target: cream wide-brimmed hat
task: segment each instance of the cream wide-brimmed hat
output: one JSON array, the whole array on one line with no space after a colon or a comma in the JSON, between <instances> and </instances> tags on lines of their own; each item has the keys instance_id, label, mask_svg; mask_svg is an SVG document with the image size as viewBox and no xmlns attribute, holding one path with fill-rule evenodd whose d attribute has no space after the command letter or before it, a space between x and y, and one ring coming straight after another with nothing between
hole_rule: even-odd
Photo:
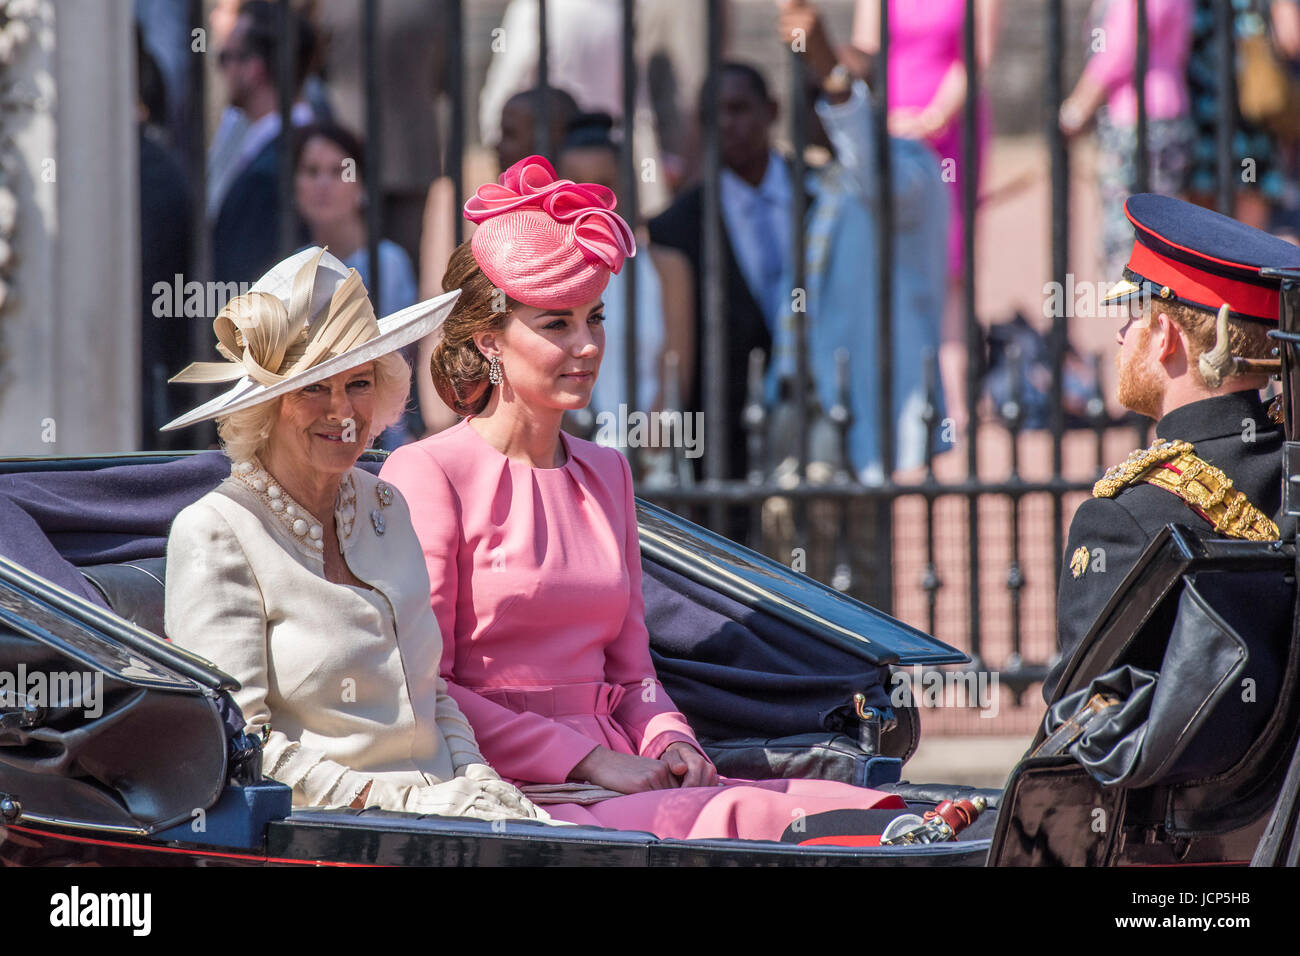
<instances>
[{"instance_id":1,"label":"cream wide-brimmed hat","mask_svg":"<svg viewBox=\"0 0 1300 956\"><path fill-rule=\"evenodd\" d=\"M247 294L231 299L214 320L218 351L226 361L193 363L169 381L203 384L235 381L234 387L163 426L162 431L174 430L241 411L366 363L437 331L449 313L461 291L456 290L416 304L377 321L359 274L321 247L310 247L280 262L253 285Z\"/></svg>"}]
</instances>

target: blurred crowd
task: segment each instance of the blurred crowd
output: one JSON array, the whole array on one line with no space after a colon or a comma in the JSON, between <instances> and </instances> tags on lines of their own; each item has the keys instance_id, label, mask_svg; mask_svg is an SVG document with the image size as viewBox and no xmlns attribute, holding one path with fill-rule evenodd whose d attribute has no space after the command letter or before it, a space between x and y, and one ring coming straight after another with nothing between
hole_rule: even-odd
<instances>
[{"instance_id":1,"label":"blurred crowd","mask_svg":"<svg viewBox=\"0 0 1300 956\"><path fill-rule=\"evenodd\" d=\"M837 37L815 1L784 0L770 5L772 46L803 52L805 163L802 183L781 144L790 119L779 115L770 64L726 60L717 79L715 124L721 161L723 327L727 344L723 423L708 422L711 439L726 442L729 478L789 468L797 422L809 408L812 459L873 483L951 446L969 421L967 375L998 372L966 345L964 182L979 183L993 127L985 96L975 103L974 156L963 155L968 70L964 58L965 0L888 0L888 179L881 180L875 114L881 0L856 0L850 30ZM367 162L361 4L355 0L294 0L286 35L278 2L209 0L206 45L218 72L204 104L192 102L193 39L185 0L138 0L143 321L146 325L144 444L157 447L157 426L193 399L165 387L165 378L195 356L188 326L157 314L152 289L181 275L237 285L252 282L283 253L282 242L324 245L362 275L382 316L440 292L461 203L449 178L449 100L447 11L441 0L384 0L378 6L378 167ZM510 0L496 30L482 87L464 90L481 146L492 148L500 170L531 153L544 154L564 178L605 184L619 194L621 211L635 207L639 253L606 291L606 352L589 414L572 425L591 432L598 413L704 410L703 117L707 112L704 3L637 0L636 110L624 116L620 0L547 0L547 86L539 86L537 0ZM1218 33L1212 0L1147 0L1146 188L1214 205L1218 190L1219 43L1231 43L1236 64L1231 147L1233 214L1250 224L1292 236L1299 231L1300 1L1232 0L1233 36ZM1066 38L1089 51L1085 70L1059 110L1065 136L1096 136L1102 255L1111 278L1119 278L1129 241L1121 200L1137 187L1136 0L1094 0L1083 36ZM416 385L411 412L381 439L390 448L455 422L424 375L432 342L410 350ZM882 463L877 322L883 287L892 297L892 463ZM976 75L998 70L1002 0L974 0ZM366 183L377 176L382 205L377 271L370 266ZM757 394L764 412L765 460L752 461L744 422ZM292 43L292 130L281 129L281 61ZM636 395L631 395L625 367L630 287L635 289ZM891 194L889 276L880 276L884 181ZM799 327L806 327L808 394L796 395ZM637 195L626 196L620 156L629 135ZM282 210L278 176L286 156L292 169L292 208ZM204 167L206 195L197 202L185 170ZM792 263L796 230L802 233L803 263ZM1083 404L1086 390L1066 388L1067 402ZM803 220L794 222L796 189L802 192ZM724 3L724 27L743 3Z\"/></svg>"}]
</instances>

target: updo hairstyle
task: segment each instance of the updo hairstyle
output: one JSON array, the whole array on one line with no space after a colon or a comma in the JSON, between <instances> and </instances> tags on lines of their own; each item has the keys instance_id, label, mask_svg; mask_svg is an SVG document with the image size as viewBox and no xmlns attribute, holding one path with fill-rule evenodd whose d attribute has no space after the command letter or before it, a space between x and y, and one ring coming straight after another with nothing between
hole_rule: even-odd
<instances>
[{"instance_id":1,"label":"updo hairstyle","mask_svg":"<svg viewBox=\"0 0 1300 956\"><path fill-rule=\"evenodd\" d=\"M481 270L468 240L459 245L451 256L442 283L443 291L461 290L461 294L442 326L442 336L431 357L430 372L436 392L451 410L462 416L479 414L488 404L493 386L488 382L489 363L474 342L475 334L503 329L510 310L519 304L494 285Z\"/></svg>"}]
</instances>

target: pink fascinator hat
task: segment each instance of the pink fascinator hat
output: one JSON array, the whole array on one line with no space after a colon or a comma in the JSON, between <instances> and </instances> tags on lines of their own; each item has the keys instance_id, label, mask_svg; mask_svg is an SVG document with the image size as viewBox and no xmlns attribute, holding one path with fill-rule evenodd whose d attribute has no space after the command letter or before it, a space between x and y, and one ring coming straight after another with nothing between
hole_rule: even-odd
<instances>
[{"instance_id":1,"label":"pink fascinator hat","mask_svg":"<svg viewBox=\"0 0 1300 956\"><path fill-rule=\"evenodd\" d=\"M478 226L470 242L474 257L489 280L516 301L544 309L566 309L600 297L611 275L620 272L624 259L635 254L635 241L631 228L614 210L617 204L613 191L601 185L558 179L550 162L536 154L514 164L493 183L482 185L464 206L464 217Z\"/></svg>"}]
</instances>

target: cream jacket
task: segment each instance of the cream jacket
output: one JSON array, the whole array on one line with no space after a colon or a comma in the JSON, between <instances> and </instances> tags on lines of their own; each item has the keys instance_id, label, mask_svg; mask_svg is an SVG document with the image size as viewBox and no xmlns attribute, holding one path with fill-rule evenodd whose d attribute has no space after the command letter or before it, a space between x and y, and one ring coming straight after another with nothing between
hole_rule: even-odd
<instances>
[{"instance_id":1,"label":"cream jacket","mask_svg":"<svg viewBox=\"0 0 1300 956\"><path fill-rule=\"evenodd\" d=\"M373 779L377 784L420 787L446 781L483 762L472 731L438 673L443 641L428 598L430 588L422 552L401 493L358 467L345 474L334 514L342 553L351 571L374 591L326 581L322 553L315 543L310 515L281 491L282 508L273 509L274 499L251 482L275 483L262 469L230 478L177 516L170 532L167 553L165 628L172 640L204 657L241 682L234 696L252 734L271 728L264 744L264 773L292 787L294 806L346 806ZM289 506L305 518L295 529Z\"/></svg>"}]
</instances>

